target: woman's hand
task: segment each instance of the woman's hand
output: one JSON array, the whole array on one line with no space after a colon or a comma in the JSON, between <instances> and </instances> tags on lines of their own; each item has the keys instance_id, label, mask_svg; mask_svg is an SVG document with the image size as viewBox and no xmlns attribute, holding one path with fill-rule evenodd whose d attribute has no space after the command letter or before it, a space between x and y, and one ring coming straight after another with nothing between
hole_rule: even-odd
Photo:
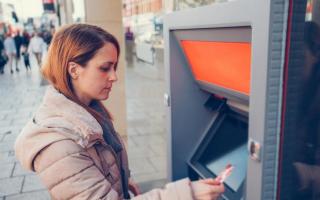
<instances>
[{"instance_id":1,"label":"woman's hand","mask_svg":"<svg viewBox=\"0 0 320 200\"><path fill-rule=\"evenodd\" d=\"M224 191L224 185L219 182L219 181L212 179L203 179L205 180L200 180L192 182L191 183L191 188L192 188L195 200L216 200Z\"/></svg>"},{"instance_id":2,"label":"woman's hand","mask_svg":"<svg viewBox=\"0 0 320 200\"><path fill-rule=\"evenodd\" d=\"M134 182L130 179L129 180L129 189L134 195L135 196L140 195L138 194L142 194L141 193L139 186Z\"/></svg>"}]
</instances>

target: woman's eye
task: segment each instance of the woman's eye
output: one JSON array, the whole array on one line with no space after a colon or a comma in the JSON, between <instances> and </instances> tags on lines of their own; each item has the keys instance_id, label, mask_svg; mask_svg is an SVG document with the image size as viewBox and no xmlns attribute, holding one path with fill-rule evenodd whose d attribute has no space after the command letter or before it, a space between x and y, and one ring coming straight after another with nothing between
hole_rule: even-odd
<instances>
[{"instance_id":1,"label":"woman's eye","mask_svg":"<svg viewBox=\"0 0 320 200\"><path fill-rule=\"evenodd\" d=\"M101 71L106 72L110 70L112 68L110 67L101 67L101 69L100 67Z\"/></svg>"}]
</instances>

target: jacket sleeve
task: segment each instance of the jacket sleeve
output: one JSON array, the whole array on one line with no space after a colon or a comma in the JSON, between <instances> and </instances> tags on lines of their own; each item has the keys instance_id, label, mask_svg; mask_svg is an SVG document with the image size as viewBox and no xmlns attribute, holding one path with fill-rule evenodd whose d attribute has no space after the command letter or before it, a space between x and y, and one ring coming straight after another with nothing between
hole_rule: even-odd
<instances>
[{"instance_id":1,"label":"jacket sleeve","mask_svg":"<svg viewBox=\"0 0 320 200\"><path fill-rule=\"evenodd\" d=\"M48 189L53 199L76 199L78 200L97 199L119 200L119 195L111 186L111 185L97 167L87 152L80 146L75 143L71 140L63 140L54 143L42 150L37 156L34 161L34 167L42 182Z\"/></svg>"},{"instance_id":2,"label":"jacket sleeve","mask_svg":"<svg viewBox=\"0 0 320 200\"><path fill-rule=\"evenodd\" d=\"M167 184L164 189L154 189L146 193L137 196L131 199L134 200L193 200L192 191L189 179L186 178L178 181Z\"/></svg>"}]
</instances>

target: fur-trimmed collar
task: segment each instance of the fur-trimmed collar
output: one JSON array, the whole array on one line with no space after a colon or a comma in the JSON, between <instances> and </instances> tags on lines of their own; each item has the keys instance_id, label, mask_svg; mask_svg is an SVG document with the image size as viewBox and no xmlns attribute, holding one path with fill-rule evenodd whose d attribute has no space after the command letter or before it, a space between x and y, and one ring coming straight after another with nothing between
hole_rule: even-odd
<instances>
[{"instance_id":1,"label":"fur-trimmed collar","mask_svg":"<svg viewBox=\"0 0 320 200\"><path fill-rule=\"evenodd\" d=\"M23 167L28 169L33 170L33 160L42 149L55 142L66 139L71 139L84 148L89 148L98 141L105 144L103 137L103 132L102 128L98 122L86 109L67 98L52 86L49 86L46 92L42 103L37 111L32 118L23 129L16 140L15 147L15 152Z\"/></svg>"},{"instance_id":2,"label":"fur-trimmed collar","mask_svg":"<svg viewBox=\"0 0 320 200\"><path fill-rule=\"evenodd\" d=\"M42 104L37 112L34 117L35 122L41 126L57 129L57 130L62 129L66 130L72 133L75 137L79 137L78 142L80 146L86 147L96 140L99 139L103 140L102 136L103 132L102 128L98 122L86 109L74 102L70 100L52 86L49 86L45 94Z\"/></svg>"}]
</instances>

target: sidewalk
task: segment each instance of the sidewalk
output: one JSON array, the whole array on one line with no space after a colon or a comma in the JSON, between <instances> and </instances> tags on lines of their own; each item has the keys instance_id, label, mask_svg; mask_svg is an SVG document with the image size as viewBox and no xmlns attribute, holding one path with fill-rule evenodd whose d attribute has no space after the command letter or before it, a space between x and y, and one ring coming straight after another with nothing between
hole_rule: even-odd
<instances>
[{"instance_id":1,"label":"sidewalk","mask_svg":"<svg viewBox=\"0 0 320 200\"><path fill-rule=\"evenodd\" d=\"M20 66L20 72L18 73L10 74L7 68L4 75L0 75L0 96L2 97L0 101L0 199L6 200L25 199L50 199L46 191L38 179L37 176L29 172L25 172L15 158L13 146L15 139L32 114L40 103L46 87L40 87L41 80L39 76L38 67L34 65L32 67L32 72L26 73L24 66Z\"/></svg>"},{"instance_id":2,"label":"sidewalk","mask_svg":"<svg viewBox=\"0 0 320 200\"><path fill-rule=\"evenodd\" d=\"M129 162L134 180L140 184L142 191L147 191L155 187L160 187L166 182L167 172L167 160L165 109L163 98L164 90L164 71L163 60L157 60L154 66L143 62L138 62L134 60L134 62L128 64L127 71L127 78L126 82L127 98L128 140L128 146Z\"/></svg>"},{"instance_id":3,"label":"sidewalk","mask_svg":"<svg viewBox=\"0 0 320 200\"><path fill-rule=\"evenodd\" d=\"M152 66L139 62L133 64L136 66L127 68L127 78L126 82L127 86L128 148L129 160L134 180L141 183L143 191L153 186L162 185L166 176L166 153L165 124L163 99L164 82L162 76L163 66ZM29 172L25 172L17 161L14 156L13 145L15 140L21 129L36 110L40 103L46 87L41 85L41 79L39 75L38 68L33 65L32 72L26 73L25 68L21 65L19 73L10 74L6 68L5 74L0 76L0 95L2 98L0 101L0 200L7 200L26 199L39 200L50 199L48 193L35 174Z\"/></svg>"}]
</instances>

